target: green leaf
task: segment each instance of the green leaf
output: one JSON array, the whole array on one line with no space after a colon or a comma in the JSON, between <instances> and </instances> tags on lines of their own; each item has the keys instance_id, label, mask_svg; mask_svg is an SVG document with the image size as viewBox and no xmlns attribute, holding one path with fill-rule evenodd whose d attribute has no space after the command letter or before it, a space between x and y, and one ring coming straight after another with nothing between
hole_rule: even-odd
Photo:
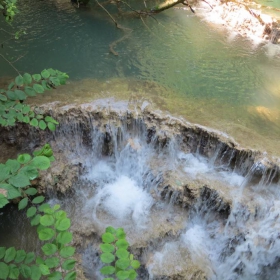
<instances>
[{"instance_id":1,"label":"green leaf","mask_svg":"<svg viewBox=\"0 0 280 280\"><path fill-rule=\"evenodd\" d=\"M29 195L33 195L37 194L38 190L37 192L37 189L33 188L27 188L29 189L25 190L25 194Z\"/></svg>"},{"instance_id":2,"label":"green leaf","mask_svg":"<svg viewBox=\"0 0 280 280\"><path fill-rule=\"evenodd\" d=\"M7 101L7 97L5 95L1 94L0 95L0 100L3 101Z\"/></svg>"},{"instance_id":3,"label":"green leaf","mask_svg":"<svg viewBox=\"0 0 280 280\"><path fill-rule=\"evenodd\" d=\"M48 122L47 125L50 131L55 131L56 127L55 124L54 124L50 122Z\"/></svg>"},{"instance_id":4,"label":"green leaf","mask_svg":"<svg viewBox=\"0 0 280 280\"><path fill-rule=\"evenodd\" d=\"M45 70L42 71L41 74L44 79L46 79L50 77L50 75L49 71L45 69Z\"/></svg>"},{"instance_id":5,"label":"green leaf","mask_svg":"<svg viewBox=\"0 0 280 280\"><path fill-rule=\"evenodd\" d=\"M14 199L20 197L21 197L21 193L16 188L9 184L0 184L0 189L4 189L7 190L7 199Z\"/></svg>"},{"instance_id":6,"label":"green leaf","mask_svg":"<svg viewBox=\"0 0 280 280\"><path fill-rule=\"evenodd\" d=\"M73 238L73 234L69 232L62 232L60 233L59 233L56 239L57 242L64 245L71 242Z\"/></svg>"},{"instance_id":7,"label":"green leaf","mask_svg":"<svg viewBox=\"0 0 280 280\"><path fill-rule=\"evenodd\" d=\"M121 259L128 259L129 255L129 252L125 249L118 249L116 252L117 257Z\"/></svg>"},{"instance_id":8,"label":"green leaf","mask_svg":"<svg viewBox=\"0 0 280 280\"><path fill-rule=\"evenodd\" d=\"M31 225L34 226L35 226L39 225L40 221L40 219L41 215L39 214L37 214L31 221Z\"/></svg>"},{"instance_id":9,"label":"green leaf","mask_svg":"<svg viewBox=\"0 0 280 280\"><path fill-rule=\"evenodd\" d=\"M9 202L6 197L2 194L0 194L0 208L3 208L6 204L10 203Z\"/></svg>"},{"instance_id":10,"label":"green leaf","mask_svg":"<svg viewBox=\"0 0 280 280\"><path fill-rule=\"evenodd\" d=\"M41 79L41 75L39 74L36 74L32 75L32 78L37 82L39 82Z\"/></svg>"},{"instance_id":11,"label":"green leaf","mask_svg":"<svg viewBox=\"0 0 280 280\"><path fill-rule=\"evenodd\" d=\"M65 261L64 261L62 265L62 268L66 270L71 270L75 267L76 261L72 259L70 259Z\"/></svg>"},{"instance_id":12,"label":"green leaf","mask_svg":"<svg viewBox=\"0 0 280 280\"><path fill-rule=\"evenodd\" d=\"M44 228L40 230L39 233L39 239L43 241L49 240L53 238L55 234L54 230L50 228Z\"/></svg>"},{"instance_id":13,"label":"green leaf","mask_svg":"<svg viewBox=\"0 0 280 280\"><path fill-rule=\"evenodd\" d=\"M9 90L9 91L6 92L6 96L10 99L13 100L17 100L17 98L14 91Z\"/></svg>"},{"instance_id":14,"label":"green leaf","mask_svg":"<svg viewBox=\"0 0 280 280\"><path fill-rule=\"evenodd\" d=\"M47 227L48 226L50 226L54 224L55 220L52 215L43 215L40 219L40 224Z\"/></svg>"},{"instance_id":15,"label":"green leaf","mask_svg":"<svg viewBox=\"0 0 280 280\"><path fill-rule=\"evenodd\" d=\"M14 260L16 256L16 251L14 247L11 247L7 249L5 254L4 261L4 262L8 263Z\"/></svg>"},{"instance_id":16,"label":"green leaf","mask_svg":"<svg viewBox=\"0 0 280 280\"><path fill-rule=\"evenodd\" d=\"M55 228L59 231L64 231L68 229L70 227L71 223L70 219L66 218L62 219L60 219L56 221L55 226Z\"/></svg>"},{"instance_id":17,"label":"green leaf","mask_svg":"<svg viewBox=\"0 0 280 280\"><path fill-rule=\"evenodd\" d=\"M49 269L46 265L42 264L39 265L40 270L43 275L46 275L50 274L50 270Z\"/></svg>"},{"instance_id":18,"label":"green leaf","mask_svg":"<svg viewBox=\"0 0 280 280\"><path fill-rule=\"evenodd\" d=\"M60 209L60 205L59 204L55 204L57 205L54 205L53 209L56 211Z\"/></svg>"},{"instance_id":19,"label":"green leaf","mask_svg":"<svg viewBox=\"0 0 280 280\"><path fill-rule=\"evenodd\" d=\"M37 257L36 259L36 263L37 265L44 264L45 263L43 259L41 257Z\"/></svg>"},{"instance_id":20,"label":"green leaf","mask_svg":"<svg viewBox=\"0 0 280 280\"><path fill-rule=\"evenodd\" d=\"M50 68L48 69L47 69L51 76L56 76L56 71L54 69Z\"/></svg>"},{"instance_id":21,"label":"green leaf","mask_svg":"<svg viewBox=\"0 0 280 280\"><path fill-rule=\"evenodd\" d=\"M48 158L44 156L37 156L35 157L34 157L32 161L32 165L33 165L37 168L41 170L45 170L49 168L50 166L50 162Z\"/></svg>"},{"instance_id":22,"label":"green leaf","mask_svg":"<svg viewBox=\"0 0 280 280\"><path fill-rule=\"evenodd\" d=\"M129 273L129 279L131 280L135 280L136 279L138 275L135 271L135 270L132 269L128 271Z\"/></svg>"},{"instance_id":23,"label":"green leaf","mask_svg":"<svg viewBox=\"0 0 280 280\"><path fill-rule=\"evenodd\" d=\"M23 277L27 279L31 277L31 271L30 267L24 264L21 264L20 267L20 272L23 276Z\"/></svg>"},{"instance_id":24,"label":"green leaf","mask_svg":"<svg viewBox=\"0 0 280 280\"><path fill-rule=\"evenodd\" d=\"M66 218L67 216L66 212L62 210L58 211L55 213L55 216L57 220Z\"/></svg>"},{"instance_id":25,"label":"green leaf","mask_svg":"<svg viewBox=\"0 0 280 280\"><path fill-rule=\"evenodd\" d=\"M13 82L11 82L8 87L8 90L11 90L15 85L15 83Z\"/></svg>"},{"instance_id":26,"label":"green leaf","mask_svg":"<svg viewBox=\"0 0 280 280\"><path fill-rule=\"evenodd\" d=\"M53 215L55 211L51 208L46 208L48 209L44 209L44 213L46 214Z\"/></svg>"},{"instance_id":27,"label":"green leaf","mask_svg":"<svg viewBox=\"0 0 280 280\"><path fill-rule=\"evenodd\" d=\"M44 212L45 209L49 209L50 207L51 206L47 203L43 203L45 204L40 205L38 209L39 211Z\"/></svg>"},{"instance_id":28,"label":"green leaf","mask_svg":"<svg viewBox=\"0 0 280 280\"><path fill-rule=\"evenodd\" d=\"M31 268L31 280L38 280L40 279L42 274L40 268L36 265L32 265Z\"/></svg>"},{"instance_id":29,"label":"green leaf","mask_svg":"<svg viewBox=\"0 0 280 280\"><path fill-rule=\"evenodd\" d=\"M46 121L40 120L39 123L39 127L40 129L45 130L47 126L48 125L44 122Z\"/></svg>"},{"instance_id":30,"label":"green leaf","mask_svg":"<svg viewBox=\"0 0 280 280\"><path fill-rule=\"evenodd\" d=\"M30 182L28 177L22 172L21 172L16 175L10 178L8 182L12 185L18 188L20 188L25 187L30 185Z\"/></svg>"},{"instance_id":31,"label":"green leaf","mask_svg":"<svg viewBox=\"0 0 280 280\"><path fill-rule=\"evenodd\" d=\"M0 279L7 279L7 278L9 275L9 266L6 264L2 262L0 262Z\"/></svg>"},{"instance_id":32,"label":"green leaf","mask_svg":"<svg viewBox=\"0 0 280 280\"><path fill-rule=\"evenodd\" d=\"M45 119L46 122L50 122L56 124L60 124L58 122L51 117L50 116L46 116Z\"/></svg>"},{"instance_id":33,"label":"green leaf","mask_svg":"<svg viewBox=\"0 0 280 280\"><path fill-rule=\"evenodd\" d=\"M35 118L34 118L30 121L30 125L35 127L39 126L37 125L39 124L37 119Z\"/></svg>"},{"instance_id":34,"label":"green leaf","mask_svg":"<svg viewBox=\"0 0 280 280\"><path fill-rule=\"evenodd\" d=\"M127 271L118 271L120 272L116 272L118 273L116 274L118 279L121 280L128 279L129 275L129 272Z\"/></svg>"},{"instance_id":35,"label":"green leaf","mask_svg":"<svg viewBox=\"0 0 280 280\"><path fill-rule=\"evenodd\" d=\"M35 260L35 256L34 252L30 252L26 254L26 257L24 263L27 264L28 264Z\"/></svg>"},{"instance_id":36,"label":"green leaf","mask_svg":"<svg viewBox=\"0 0 280 280\"><path fill-rule=\"evenodd\" d=\"M33 180L37 178L39 174L37 168L33 166L27 166L23 167L21 171L30 179L28 180Z\"/></svg>"},{"instance_id":37,"label":"green leaf","mask_svg":"<svg viewBox=\"0 0 280 280\"><path fill-rule=\"evenodd\" d=\"M31 84L32 82L32 78L30 74L26 73L23 75L24 84L27 85Z\"/></svg>"},{"instance_id":38,"label":"green leaf","mask_svg":"<svg viewBox=\"0 0 280 280\"><path fill-rule=\"evenodd\" d=\"M28 198L25 198L21 200L18 205L18 209L21 210L25 208L27 206L28 202Z\"/></svg>"},{"instance_id":39,"label":"green leaf","mask_svg":"<svg viewBox=\"0 0 280 280\"><path fill-rule=\"evenodd\" d=\"M5 256L6 248L7 247L0 247L0 260Z\"/></svg>"},{"instance_id":40,"label":"green leaf","mask_svg":"<svg viewBox=\"0 0 280 280\"><path fill-rule=\"evenodd\" d=\"M105 232L109 233L114 234L116 233L116 229L111 226L110 226L106 228Z\"/></svg>"},{"instance_id":41,"label":"green leaf","mask_svg":"<svg viewBox=\"0 0 280 280\"><path fill-rule=\"evenodd\" d=\"M15 78L15 82L17 86L22 86L24 82L23 77L20 75Z\"/></svg>"},{"instance_id":42,"label":"green leaf","mask_svg":"<svg viewBox=\"0 0 280 280\"><path fill-rule=\"evenodd\" d=\"M123 228L118 228L116 231L116 235L118 239L122 239L126 238L126 235Z\"/></svg>"},{"instance_id":43,"label":"green leaf","mask_svg":"<svg viewBox=\"0 0 280 280\"><path fill-rule=\"evenodd\" d=\"M115 249L115 247L113 245L109 244L102 244L101 243L100 248L102 251L102 252L106 253L106 252L110 253L114 251Z\"/></svg>"},{"instance_id":44,"label":"green leaf","mask_svg":"<svg viewBox=\"0 0 280 280\"><path fill-rule=\"evenodd\" d=\"M76 273L74 270L73 272L69 272L65 277L64 280L75 280L76 278Z\"/></svg>"},{"instance_id":45,"label":"green leaf","mask_svg":"<svg viewBox=\"0 0 280 280\"><path fill-rule=\"evenodd\" d=\"M134 260L131 262L131 266L135 269L138 269L140 266L140 262L136 260Z\"/></svg>"},{"instance_id":46,"label":"green leaf","mask_svg":"<svg viewBox=\"0 0 280 280\"><path fill-rule=\"evenodd\" d=\"M15 89L15 92L14 90L17 99L20 100L25 100L27 96L26 96L25 92L24 92L21 90Z\"/></svg>"},{"instance_id":47,"label":"green leaf","mask_svg":"<svg viewBox=\"0 0 280 280\"><path fill-rule=\"evenodd\" d=\"M45 199L45 197L43 196L37 196L39 197L35 197L32 201L32 203L37 204L38 204L42 203Z\"/></svg>"},{"instance_id":48,"label":"green leaf","mask_svg":"<svg viewBox=\"0 0 280 280\"><path fill-rule=\"evenodd\" d=\"M12 279L18 279L19 275L19 270L17 266L13 264L10 264L9 267L9 272L10 270L9 274L9 278Z\"/></svg>"},{"instance_id":49,"label":"green leaf","mask_svg":"<svg viewBox=\"0 0 280 280\"><path fill-rule=\"evenodd\" d=\"M120 259L116 261L116 266L121 269L123 270L127 269L130 265L130 260L128 259Z\"/></svg>"},{"instance_id":50,"label":"green leaf","mask_svg":"<svg viewBox=\"0 0 280 280\"><path fill-rule=\"evenodd\" d=\"M102 241L105 243L111 243L116 240L115 239L115 238L113 234L109 233L104 233L102 236Z\"/></svg>"},{"instance_id":51,"label":"green leaf","mask_svg":"<svg viewBox=\"0 0 280 280\"><path fill-rule=\"evenodd\" d=\"M25 164L31 160L31 156L28 154L22 154L18 156L17 161L21 164Z\"/></svg>"},{"instance_id":52,"label":"green leaf","mask_svg":"<svg viewBox=\"0 0 280 280\"><path fill-rule=\"evenodd\" d=\"M24 89L26 94L29 96L36 96L36 92L35 91L32 87L26 86Z\"/></svg>"},{"instance_id":53,"label":"green leaf","mask_svg":"<svg viewBox=\"0 0 280 280\"><path fill-rule=\"evenodd\" d=\"M115 256L111 253L104 253L102 254L101 254L100 258L103 263L110 263L114 261L115 260Z\"/></svg>"},{"instance_id":54,"label":"green leaf","mask_svg":"<svg viewBox=\"0 0 280 280\"><path fill-rule=\"evenodd\" d=\"M43 85L44 90L48 90L52 88L50 87L49 83L45 80L44 79L41 83L42 87Z\"/></svg>"},{"instance_id":55,"label":"green leaf","mask_svg":"<svg viewBox=\"0 0 280 280\"><path fill-rule=\"evenodd\" d=\"M24 105L21 103L17 103L14 107L15 110L17 110L21 111L23 109Z\"/></svg>"},{"instance_id":56,"label":"green leaf","mask_svg":"<svg viewBox=\"0 0 280 280\"><path fill-rule=\"evenodd\" d=\"M8 161L7 159L6 165L9 169L11 173L14 173L18 171L20 167L20 164L16 161L18 160L13 160L9 159Z\"/></svg>"},{"instance_id":57,"label":"green leaf","mask_svg":"<svg viewBox=\"0 0 280 280\"><path fill-rule=\"evenodd\" d=\"M57 77L50 77L50 81L55 85L53 86L58 86L62 83L60 83L60 79Z\"/></svg>"},{"instance_id":58,"label":"green leaf","mask_svg":"<svg viewBox=\"0 0 280 280\"><path fill-rule=\"evenodd\" d=\"M29 123L30 122L30 118L28 116L24 116L23 119L24 124L25 123Z\"/></svg>"},{"instance_id":59,"label":"green leaf","mask_svg":"<svg viewBox=\"0 0 280 280\"><path fill-rule=\"evenodd\" d=\"M120 239L116 242L116 246L120 249L122 248L123 249L127 249L129 246L129 244L126 239Z\"/></svg>"},{"instance_id":60,"label":"green leaf","mask_svg":"<svg viewBox=\"0 0 280 280\"><path fill-rule=\"evenodd\" d=\"M9 167L4 165L5 164L0 164L0 181L3 181L10 177L10 169Z\"/></svg>"},{"instance_id":61,"label":"green leaf","mask_svg":"<svg viewBox=\"0 0 280 280\"><path fill-rule=\"evenodd\" d=\"M59 258L57 257L51 257L53 258L49 258L45 260L45 264L51 269L51 268L55 268L55 267L59 266L60 262Z\"/></svg>"},{"instance_id":62,"label":"green leaf","mask_svg":"<svg viewBox=\"0 0 280 280\"><path fill-rule=\"evenodd\" d=\"M19 263L23 261L24 260L26 256L26 252L23 250L19 250L16 252L15 263Z\"/></svg>"},{"instance_id":63,"label":"green leaf","mask_svg":"<svg viewBox=\"0 0 280 280\"><path fill-rule=\"evenodd\" d=\"M38 84L34 84L33 87L33 88L35 91L35 92L40 94L44 92L44 89L42 85Z\"/></svg>"},{"instance_id":64,"label":"green leaf","mask_svg":"<svg viewBox=\"0 0 280 280\"><path fill-rule=\"evenodd\" d=\"M30 207L27 211L27 216L28 218L32 217L36 214L37 210L37 208L35 207Z\"/></svg>"},{"instance_id":65,"label":"green leaf","mask_svg":"<svg viewBox=\"0 0 280 280\"><path fill-rule=\"evenodd\" d=\"M61 272L55 271L57 272L54 272L49 275L48 276L48 280L61 280L62 279L62 275Z\"/></svg>"},{"instance_id":66,"label":"green leaf","mask_svg":"<svg viewBox=\"0 0 280 280\"><path fill-rule=\"evenodd\" d=\"M105 266L100 269L101 274L105 275L109 275L114 273L115 271L115 267L111 266Z\"/></svg>"},{"instance_id":67,"label":"green leaf","mask_svg":"<svg viewBox=\"0 0 280 280\"><path fill-rule=\"evenodd\" d=\"M49 256L54 254L57 250L57 246L53 244L49 243L46 243L46 244L42 246L42 251L43 251L45 255Z\"/></svg>"},{"instance_id":68,"label":"green leaf","mask_svg":"<svg viewBox=\"0 0 280 280\"><path fill-rule=\"evenodd\" d=\"M60 250L60 254L63 258L67 258L72 257L75 252L75 248L70 246L66 246L68 247L65 247Z\"/></svg>"}]
</instances>

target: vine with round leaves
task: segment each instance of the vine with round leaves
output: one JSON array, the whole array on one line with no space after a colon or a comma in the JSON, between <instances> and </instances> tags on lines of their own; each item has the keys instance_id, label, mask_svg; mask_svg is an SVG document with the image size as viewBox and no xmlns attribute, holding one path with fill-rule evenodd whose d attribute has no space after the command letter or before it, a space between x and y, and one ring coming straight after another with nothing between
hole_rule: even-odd
<instances>
[{"instance_id":1,"label":"vine with round leaves","mask_svg":"<svg viewBox=\"0 0 280 280\"><path fill-rule=\"evenodd\" d=\"M50 116L44 116L41 114L36 112L36 110L32 110L30 106L23 103L28 97L36 96L37 94L41 94L46 91L61 85L64 85L69 77L67 74L60 71L51 68L43 70L40 74L31 75L28 73L17 76L14 81L10 83L7 89L0 89L0 125L5 126L13 126L17 122L29 123L31 126L38 127L43 130L48 127L53 132L59 123Z\"/></svg>"},{"instance_id":2,"label":"vine with round leaves","mask_svg":"<svg viewBox=\"0 0 280 280\"><path fill-rule=\"evenodd\" d=\"M5 164L0 164L0 209L12 200L16 199L20 199L18 206L19 211L27 208L26 214L30 221L32 226L37 226L37 231L39 239L45 244L41 246L42 256L36 256L34 252L26 252L23 250L17 250L13 247L8 248L4 247L0 247L0 279L17 279L21 276L27 279L38 280L42 277L46 277L50 280L76 280L75 262L73 256L75 252L75 248L68 245L72 240L73 236L69 229L71 225L71 221L67 216L65 211L59 210L61 205L55 205L52 207L47 203L43 203L45 199L44 195L39 195L36 188L30 187L31 181L37 178L40 170L47 170L54 160L52 149L48 143L41 150L33 152L33 156L26 154L20 154L16 160L9 159Z\"/></svg>"},{"instance_id":3,"label":"vine with round leaves","mask_svg":"<svg viewBox=\"0 0 280 280\"><path fill-rule=\"evenodd\" d=\"M112 280L116 279L123 280L130 279L128 280L133 280L137 278L137 274L135 270L140 267L140 262L134 259L134 256L128 251L129 243L126 239L126 234L123 228L118 228L116 229L110 226L106 228L105 232L102 236L102 242L103 242L100 246L101 251L103 252L100 257L101 261L105 264L100 270L101 274L110 276L103 279L106 280Z\"/></svg>"}]
</instances>

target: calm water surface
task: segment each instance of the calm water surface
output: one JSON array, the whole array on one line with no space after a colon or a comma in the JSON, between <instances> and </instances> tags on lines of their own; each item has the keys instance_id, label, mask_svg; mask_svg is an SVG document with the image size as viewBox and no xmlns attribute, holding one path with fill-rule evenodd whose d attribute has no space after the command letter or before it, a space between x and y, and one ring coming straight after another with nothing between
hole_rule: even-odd
<instances>
[{"instance_id":1,"label":"calm water surface","mask_svg":"<svg viewBox=\"0 0 280 280\"><path fill-rule=\"evenodd\" d=\"M126 33L117 29L100 9L76 9L71 5L43 1L27 0L20 7L21 13L15 18L14 27L26 29L27 34L20 40L5 45L1 52L13 61L25 55L14 64L22 72L38 72L45 68L52 67L69 73L71 78L69 86L50 95L52 100L57 99L69 100L72 95L81 102L86 94L89 99L94 99L103 90L110 96L130 98L131 93L154 103L156 107L169 111L175 115L182 116L190 121L221 130L232 136L242 145L267 151L275 155L280 155L278 144L280 132L280 47L268 44L255 45L250 40L231 35L223 28L210 25L203 21L199 10L196 15L186 10L176 9L157 15L157 21L151 18L143 19L145 24L139 19L124 19L114 15L122 25L132 29ZM1 59L0 66L0 76L13 77L17 73ZM129 33L128 37L117 44L114 50L120 54L115 56L109 52L109 45ZM67 90L67 97L59 97L61 92ZM7 34L0 32L1 39L7 38ZM39 97L44 102L51 99ZM110 83L109 89L105 87ZM4 27L8 30L13 28Z\"/></svg>"}]
</instances>

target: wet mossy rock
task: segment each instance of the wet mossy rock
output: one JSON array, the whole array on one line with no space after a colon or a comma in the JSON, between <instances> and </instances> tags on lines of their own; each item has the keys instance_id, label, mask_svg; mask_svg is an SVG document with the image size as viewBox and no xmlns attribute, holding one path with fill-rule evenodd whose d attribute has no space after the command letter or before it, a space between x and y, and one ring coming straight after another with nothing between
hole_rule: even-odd
<instances>
[{"instance_id":1,"label":"wet mossy rock","mask_svg":"<svg viewBox=\"0 0 280 280\"><path fill-rule=\"evenodd\" d=\"M46 183L40 182L44 186L49 185L64 193L77 180L82 169L83 159L77 156L73 161L69 162L68 158L71 153L75 153L77 144L88 149L92 148L92 137L95 131L101 132L103 139L99 139L103 142L102 154L109 156L114 154L114 139L121 136L123 127L127 131L139 128L139 133L146 133L146 140L148 144L153 138L156 145L163 148L173 139L177 140L184 152L195 153L209 159L216 165L227 165L228 170L233 170L243 176L250 172L250 181L255 184L259 182L276 183L280 180L279 164L275 160L264 157L262 152L241 148L233 139L222 133L197 125L191 124L183 120L164 115L159 111L154 111L147 106L139 110L131 110L127 102L123 102L121 107L116 101L115 108L111 103L108 109L105 99L103 102L94 102L86 104L61 106L57 102L40 107L46 114L50 114L60 122L56 132L43 131L23 124L18 124L14 127L1 128L0 141L6 145L19 147L26 150L33 149L40 146L44 143L49 142L53 148L57 159L52 168L52 172L47 175L42 179ZM162 187L170 185L173 189L181 192L183 196L191 197L187 193L191 193L195 190L187 191L177 184L175 178L172 183L165 182ZM64 187L58 185L61 180L64 180ZM167 173L164 181L170 179ZM110 127L117 128L114 133ZM201 183L201 187L208 185ZM67 143L67 147L63 144Z\"/></svg>"}]
</instances>

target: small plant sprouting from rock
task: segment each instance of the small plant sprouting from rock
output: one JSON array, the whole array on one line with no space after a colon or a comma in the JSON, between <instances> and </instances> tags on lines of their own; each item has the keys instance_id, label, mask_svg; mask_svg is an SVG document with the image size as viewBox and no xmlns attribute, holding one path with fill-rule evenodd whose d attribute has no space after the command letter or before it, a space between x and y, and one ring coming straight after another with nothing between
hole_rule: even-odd
<instances>
[{"instance_id":1,"label":"small plant sprouting from rock","mask_svg":"<svg viewBox=\"0 0 280 280\"><path fill-rule=\"evenodd\" d=\"M100 270L101 274L110 276L103 280L112 280L116 279L123 280L128 279L133 280L137 278L136 270L140 267L140 263L138 260L134 260L134 256L128 250L129 244L126 238L126 234L123 228L116 229L110 226L106 228L106 232L102 236L102 242L103 242L100 246L101 251L103 252L100 257L102 262L105 264Z\"/></svg>"}]
</instances>

